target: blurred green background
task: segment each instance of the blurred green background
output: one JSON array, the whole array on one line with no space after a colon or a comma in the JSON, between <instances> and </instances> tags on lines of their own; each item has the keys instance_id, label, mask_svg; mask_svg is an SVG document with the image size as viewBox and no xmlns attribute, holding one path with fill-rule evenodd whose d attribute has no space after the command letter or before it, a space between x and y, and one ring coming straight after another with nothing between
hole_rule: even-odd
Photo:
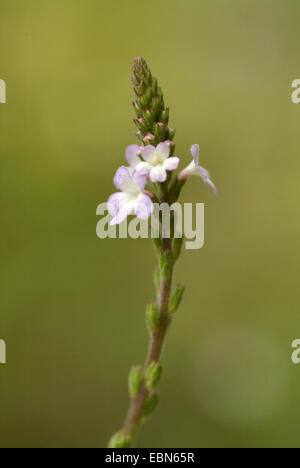
<instances>
[{"instance_id":1,"label":"blurred green background","mask_svg":"<svg viewBox=\"0 0 300 468\"><path fill-rule=\"evenodd\" d=\"M291 341L300 337L299 248L299 136L300 107L291 103L291 82L299 77L299 2L295 0L171 0L144 2L132 0L12 0L0 3L0 77L7 82L7 105L0 105L1 195L1 295L0 338L6 339L8 364L0 367L0 447L105 447L110 434L120 428L128 407L126 376L132 363L143 363L148 341L144 318L145 303L153 296L152 276L154 257L150 240L99 240L96 236L96 206L114 191L112 176L123 160L125 146L136 142L132 120L131 61L135 55L144 55L158 79L171 110L170 124L177 129L176 152L185 166L190 160L189 146L193 143L201 144L201 164L209 169L220 193L218 200L196 177L186 186L182 201L206 203L206 245L201 251L185 251L176 273L177 280L187 285L186 297L168 336L159 408L142 431L137 445L144 447L299 447L300 368L291 363Z\"/></svg>"}]
</instances>

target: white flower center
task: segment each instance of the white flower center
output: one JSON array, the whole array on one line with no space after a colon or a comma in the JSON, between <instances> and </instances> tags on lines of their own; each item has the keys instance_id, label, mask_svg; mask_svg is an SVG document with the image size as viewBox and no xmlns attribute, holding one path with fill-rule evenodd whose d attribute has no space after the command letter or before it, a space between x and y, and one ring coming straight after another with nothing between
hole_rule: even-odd
<instances>
[{"instance_id":1,"label":"white flower center","mask_svg":"<svg viewBox=\"0 0 300 468\"><path fill-rule=\"evenodd\" d=\"M162 155L156 153L152 160L151 161L151 165L155 166L153 167L161 166L163 165L164 159Z\"/></svg>"}]
</instances>

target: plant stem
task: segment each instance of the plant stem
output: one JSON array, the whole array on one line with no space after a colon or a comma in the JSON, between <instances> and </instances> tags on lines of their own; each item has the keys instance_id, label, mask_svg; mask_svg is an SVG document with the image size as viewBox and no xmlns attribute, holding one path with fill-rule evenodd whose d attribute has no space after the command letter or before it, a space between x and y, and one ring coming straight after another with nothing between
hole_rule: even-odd
<instances>
[{"instance_id":1,"label":"plant stem","mask_svg":"<svg viewBox=\"0 0 300 468\"><path fill-rule=\"evenodd\" d=\"M140 424L143 416L143 410L144 408L150 393L146 385L146 372L149 366L153 362L158 362L162 352L167 329L170 320L169 303L171 293L172 281L174 265L172 260L170 267L169 273L166 278L162 280L159 308L160 310L160 326L156 331L151 333L151 340L149 349L145 364L143 382L137 396L132 399L130 408L122 431L125 437L131 437L134 435ZM161 253L172 256L172 239L162 239L162 244Z\"/></svg>"},{"instance_id":2,"label":"plant stem","mask_svg":"<svg viewBox=\"0 0 300 468\"><path fill-rule=\"evenodd\" d=\"M156 368L161 374L161 368L159 362L163 348L167 329L170 322L172 313L176 310L176 292L175 296L175 305L170 303L174 265L178 259L179 251L173 248L174 235L172 230L170 238L161 238L159 247L157 247L159 259L159 271L160 277L157 283L157 301L155 305L155 313L148 322L151 338L150 344L143 372L140 368L134 370L134 379L130 381L131 373L129 377L129 385L131 400L130 408L126 419L123 428L111 438L109 448L126 448L130 446L134 435L147 414L154 408L153 402L158 398L154 390L153 380L149 385L149 372ZM132 79L135 96L135 100L133 104L136 114L134 122L138 129L137 136L144 145L163 143L167 141L170 148L170 157L174 154L175 146L173 142L176 131L168 126L169 118L169 107L165 108L163 94L156 79L152 76L149 66L142 57L135 57L133 64L133 70ZM171 172L165 182L152 185L153 195L157 198L157 202L171 204L177 200L179 195L179 190L175 191L177 185L172 182ZM177 290L178 306L184 290Z\"/></svg>"}]
</instances>

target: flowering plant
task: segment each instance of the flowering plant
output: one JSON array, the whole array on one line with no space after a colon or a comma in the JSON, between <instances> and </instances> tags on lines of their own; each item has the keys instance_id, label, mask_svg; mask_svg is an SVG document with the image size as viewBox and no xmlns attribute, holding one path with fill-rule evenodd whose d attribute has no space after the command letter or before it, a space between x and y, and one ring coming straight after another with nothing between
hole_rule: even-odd
<instances>
[{"instance_id":1,"label":"flowering plant","mask_svg":"<svg viewBox=\"0 0 300 468\"><path fill-rule=\"evenodd\" d=\"M121 224L131 213L144 220L148 219L153 212L154 202L172 204L176 202L186 181L193 175L199 176L217 194L216 188L210 178L208 171L199 165L199 145L192 145L191 150L193 161L176 176L174 172L179 166L180 160L175 154L174 136L176 131L169 126L169 108L165 106L162 92L144 59L136 56L133 63L133 87L136 99L133 104L136 114L135 122L140 145L131 145L127 147L125 154L128 165L120 167L116 173L114 183L119 192L112 194L108 201L108 210L112 217L111 225ZM137 430L153 411L158 401L157 385L162 374L161 355L167 330L174 314L183 299L184 287L178 286L172 294L173 270L182 250L183 238L178 238L171 232L170 236L161 235L158 239L153 240L158 259L158 264L155 274L156 299L147 306L146 311L147 323L150 336L150 345L144 368L134 365L129 374L129 391L131 402L126 420L121 430L112 436L109 443L109 448L124 448L131 447Z\"/></svg>"}]
</instances>

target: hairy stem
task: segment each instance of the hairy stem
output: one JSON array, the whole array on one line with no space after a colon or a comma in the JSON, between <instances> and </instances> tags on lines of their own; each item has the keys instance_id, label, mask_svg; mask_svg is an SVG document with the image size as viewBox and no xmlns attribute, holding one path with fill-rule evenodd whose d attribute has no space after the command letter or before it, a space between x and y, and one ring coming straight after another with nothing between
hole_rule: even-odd
<instances>
[{"instance_id":1,"label":"hairy stem","mask_svg":"<svg viewBox=\"0 0 300 468\"><path fill-rule=\"evenodd\" d=\"M160 326L155 332L151 333L151 341L144 369L144 376L141 388L137 396L132 399L130 409L122 431L126 437L131 437L136 431L142 419L144 407L146 403L150 393L146 385L146 373L149 366L152 362L158 362L161 355L170 318L169 309L169 301L171 292L173 271L173 262L172 260L168 276L162 280L159 308L160 312ZM163 239L161 253L172 256L172 239Z\"/></svg>"},{"instance_id":2,"label":"hairy stem","mask_svg":"<svg viewBox=\"0 0 300 468\"><path fill-rule=\"evenodd\" d=\"M133 437L141 423L154 408L157 400L157 394L154 389L161 373L161 367L159 362L163 348L167 329L172 315L179 305L184 289L178 287L171 299L171 293L174 265L178 259L180 252L177 239L173 239L174 235L172 230L170 238L161 238L157 244L155 243L159 258L159 278L156 277L157 303L151 304L147 314L148 324L150 331L150 344L144 368L135 365L129 376L129 391L131 399L130 408L122 430L112 436L109 444L110 448L126 448L131 446ZM169 119L169 108L165 106L162 90L153 76L147 63L142 57L134 57L132 79L135 98L133 105L136 115L134 122L138 130L137 135L144 146L167 142L170 149L170 156L174 155L175 146L174 142L175 130L168 125ZM180 192L177 181L174 185L170 173L166 182L151 185L153 194L161 204L166 203L170 205L177 200Z\"/></svg>"}]
</instances>

